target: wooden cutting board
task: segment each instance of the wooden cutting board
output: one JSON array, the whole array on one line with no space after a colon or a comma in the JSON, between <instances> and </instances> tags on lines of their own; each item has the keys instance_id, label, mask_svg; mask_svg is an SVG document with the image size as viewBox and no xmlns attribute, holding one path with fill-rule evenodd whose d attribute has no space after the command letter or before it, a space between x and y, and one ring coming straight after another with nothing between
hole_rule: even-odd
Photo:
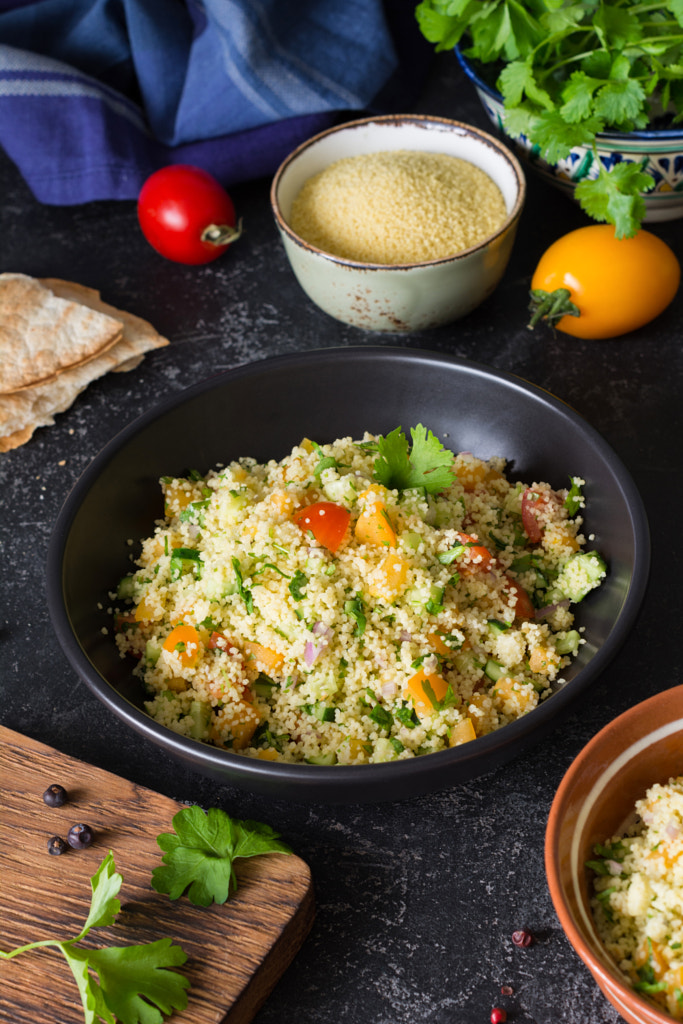
<instances>
[{"instance_id":1,"label":"wooden cutting board","mask_svg":"<svg viewBox=\"0 0 683 1024\"><path fill-rule=\"evenodd\" d=\"M150 885L151 871L162 863L156 835L172 830L172 817L183 805L0 726L0 946L4 951L44 938L71 939L80 932L90 907L90 880L109 849L124 880L119 894L122 910L112 927L92 930L84 946L121 945L148 942L169 936L189 955L181 970L191 981L187 1009L168 1018L174 1024L245 1024L251 1020L294 957L312 925L314 914L313 891L309 867L295 855L269 854L236 861L239 890L223 906L195 907L184 897L175 902L155 892ZM46 948L0 962L0 1023L12 1024L83 1024L83 1011L78 990L67 963L57 950ZM96 833L95 843L85 850L50 857L46 840L55 833L64 837L72 823L86 822ZM54 782L64 786L70 798L62 808L49 808L42 800L43 791Z\"/></svg>"}]
</instances>

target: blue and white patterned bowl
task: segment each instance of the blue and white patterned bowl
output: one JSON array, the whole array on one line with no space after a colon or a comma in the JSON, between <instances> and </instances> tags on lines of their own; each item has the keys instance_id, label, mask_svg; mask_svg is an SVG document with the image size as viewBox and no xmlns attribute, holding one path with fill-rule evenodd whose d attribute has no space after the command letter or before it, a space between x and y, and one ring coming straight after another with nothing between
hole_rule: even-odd
<instances>
[{"instance_id":1,"label":"blue and white patterned bowl","mask_svg":"<svg viewBox=\"0 0 683 1024\"><path fill-rule=\"evenodd\" d=\"M604 132L597 135L598 163L592 150L584 147L574 147L568 156L552 165L540 156L539 147L531 143L525 135L513 136L506 131L503 118L504 107L501 95L481 79L456 47L455 52L460 65L474 86L484 109L494 125L512 140L519 154L544 177L571 197L576 184L582 180L598 178L599 162L608 170L618 162L627 161L639 163L656 180L652 191L642 194L646 207L645 220L650 222L670 220L683 217L683 127L671 129L634 131L630 133Z\"/></svg>"}]
</instances>

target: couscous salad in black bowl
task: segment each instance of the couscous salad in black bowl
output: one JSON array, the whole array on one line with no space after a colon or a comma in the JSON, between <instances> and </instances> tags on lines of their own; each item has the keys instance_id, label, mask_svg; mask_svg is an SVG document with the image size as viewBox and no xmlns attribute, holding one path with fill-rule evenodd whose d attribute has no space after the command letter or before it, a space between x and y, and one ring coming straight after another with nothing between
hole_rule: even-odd
<instances>
[{"instance_id":1,"label":"couscous salad in black bowl","mask_svg":"<svg viewBox=\"0 0 683 1024\"><path fill-rule=\"evenodd\" d=\"M48 598L56 633L75 671L104 703L140 735L211 778L277 797L342 803L402 799L458 783L500 766L546 735L614 655L636 619L649 572L649 534L642 502L628 473L610 447L581 417L558 399L519 378L455 358L407 349L365 347L324 350L255 362L192 387L131 424L109 443L76 483L59 517L49 549Z\"/></svg>"}]
</instances>

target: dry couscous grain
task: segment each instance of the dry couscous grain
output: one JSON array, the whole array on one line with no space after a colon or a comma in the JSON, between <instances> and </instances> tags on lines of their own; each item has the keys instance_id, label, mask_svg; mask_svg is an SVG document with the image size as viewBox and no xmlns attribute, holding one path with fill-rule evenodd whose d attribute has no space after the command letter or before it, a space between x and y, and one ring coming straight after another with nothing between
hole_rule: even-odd
<instances>
[{"instance_id":1,"label":"dry couscous grain","mask_svg":"<svg viewBox=\"0 0 683 1024\"><path fill-rule=\"evenodd\" d=\"M501 191L488 175L470 162L441 153L400 150L361 155L338 160L308 180L294 200L289 221L293 230L309 243L333 255L358 262L393 265L428 261L447 257L477 244L494 233L506 219L506 207Z\"/></svg>"},{"instance_id":2,"label":"dry couscous grain","mask_svg":"<svg viewBox=\"0 0 683 1024\"><path fill-rule=\"evenodd\" d=\"M583 551L581 479L574 477L570 493L536 482L531 488L506 480L504 459L483 460L465 452L454 456L429 434L451 463L446 485L433 494L423 486L390 488L377 481L378 438L367 433L360 443L347 437L322 446L306 439L281 460L262 464L245 457L203 475L161 479L166 513L142 544L136 571L119 582L115 637L122 656L132 655L148 693L147 711L155 720L179 733L257 758L323 764L360 764L410 758L461 744L491 732L533 710L550 691L582 642L569 606L599 583L606 569L598 553Z\"/></svg>"},{"instance_id":3,"label":"dry couscous grain","mask_svg":"<svg viewBox=\"0 0 683 1024\"><path fill-rule=\"evenodd\" d=\"M595 871L592 907L598 932L607 949L634 988L655 1001L677 1020L683 1020L683 777L672 779L666 785L654 784L636 805L637 824L624 835L614 837L595 849L596 859L588 864Z\"/></svg>"}]
</instances>

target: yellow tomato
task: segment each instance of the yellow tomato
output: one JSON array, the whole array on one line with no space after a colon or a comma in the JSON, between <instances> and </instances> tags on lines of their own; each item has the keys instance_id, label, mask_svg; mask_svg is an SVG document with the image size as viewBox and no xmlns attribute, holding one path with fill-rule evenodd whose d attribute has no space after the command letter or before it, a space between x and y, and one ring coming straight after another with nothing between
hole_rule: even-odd
<instances>
[{"instance_id":1,"label":"yellow tomato","mask_svg":"<svg viewBox=\"0 0 683 1024\"><path fill-rule=\"evenodd\" d=\"M564 315L554 325L558 330L576 337L591 339L612 338L640 328L658 316L673 300L680 283L680 267L677 257L668 245L655 235L641 228L634 237L617 239L612 225L590 225L568 233L551 245L542 256L532 278L531 291L554 292L558 289L568 289L571 301L579 310L579 316Z\"/></svg>"}]
</instances>

